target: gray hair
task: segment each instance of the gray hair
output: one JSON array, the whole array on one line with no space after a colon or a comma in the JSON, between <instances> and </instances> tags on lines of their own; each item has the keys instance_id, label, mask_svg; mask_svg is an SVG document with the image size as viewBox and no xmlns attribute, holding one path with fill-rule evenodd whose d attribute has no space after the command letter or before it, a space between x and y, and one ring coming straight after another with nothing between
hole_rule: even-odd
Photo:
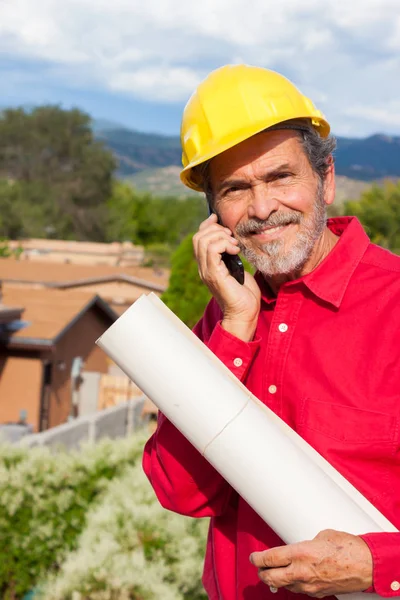
<instances>
[{"instance_id":1,"label":"gray hair","mask_svg":"<svg viewBox=\"0 0 400 600\"><path fill-rule=\"evenodd\" d=\"M333 153L336 147L336 139L332 134L323 139L307 119L294 119L275 125L263 131L268 131L288 129L296 132L302 144L303 149L313 170L317 175L322 185L324 183L330 163L328 159ZM211 159L193 168L202 183L203 191L210 207L212 206L213 196L210 173L210 165Z\"/></svg>"}]
</instances>

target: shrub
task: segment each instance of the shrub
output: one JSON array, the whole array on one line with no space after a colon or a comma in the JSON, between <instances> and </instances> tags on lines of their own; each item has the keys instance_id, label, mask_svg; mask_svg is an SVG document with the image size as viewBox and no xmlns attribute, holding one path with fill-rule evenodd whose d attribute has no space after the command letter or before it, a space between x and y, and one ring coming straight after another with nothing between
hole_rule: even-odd
<instances>
[{"instance_id":1,"label":"shrub","mask_svg":"<svg viewBox=\"0 0 400 600\"><path fill-rule=\"evenodd\" d=\"M400 182L395 183L388 181L382 186L374 185L363 193L358 201L349 201L344 204L344 215L356 215L364 226L372 242L373 242L400 255Z\"/></svg>"},{"instance_id":2,"label":"shrub","mask_svg":"<svg viewBox=\"0 0 400 600\"><path fill-rule=\"evenodd\" d=\"M61 452L53 454L46 448L24 448L7 445L0 445L0 528L1 536L0 557L0 597L9 600L20 598L28 591L46 574L57 570L68 552L76 547L78 537L84 527L88 508L107 487L109 481L121 474L125 466L134 463L141 454L143 443L133 437L115 442L107 440L95 446L87 446L80 452Z\"/></svg>"},{"instance_id":3,"label":"shrub","mask_svg":"<svg viewBox=\"0 0 400 600\"><path fill-rule=\"evenodd\" d=\"M168 288L161 298L166 304L188 327L192 328L201 317L206 306L211 296L209 291L199 278L198 267L193 251L192 239L193 235L189 234L183 241L172 257L172 266L170 279Z\"/></svg>"},{"instance_id":4,"label":"shrub","mask_svg":"<svg viewBox=\"0 0 400 600\"><path fill-rule=\"evenodd\" d=\"M139 465L127 468L123 476L113 481L99 503L91 509L87 517L87 524L76 551L69 554L58 575L50 577L42 588L41 599L46 600L160 600L197 600L206 599L200 580L202 567L207 523L203 520L194 520L167 512L159 504Z\"/></svg>"},{"instance_id":5,"label":"shrub","mask_svg":"<svg viewBox=\"0 0 400 600\"><path fill-rule=\"evenodd\" d=\"M6 600L18 600L35 587L42 600L206 600L200 583L207 523L169 513L160 506L141 468L141 459L144 439L138 436L115 441L105 440L94 446L87 445L79 451L51 453L47 448L27 448L5 444L0 446L0 597Z\"/></svg>"}]
</instances>

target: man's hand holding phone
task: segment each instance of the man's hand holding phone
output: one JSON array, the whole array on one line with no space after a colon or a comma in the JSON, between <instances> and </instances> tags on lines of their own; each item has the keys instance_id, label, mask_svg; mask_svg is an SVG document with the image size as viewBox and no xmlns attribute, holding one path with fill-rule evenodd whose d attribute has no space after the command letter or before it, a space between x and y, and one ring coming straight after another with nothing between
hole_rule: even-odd
<instances>
[{"instance_id":1,"label":"man's hand holding phone","mask_svg":"<svg viewBox=\"0 0 400 600\"><path fill-rule=\"evenodd\" d=\"M193 238L194 251L198 263L200 276L218 303L223 313L222 327L233 335L245 341L249 341L253 339L259 314L261 297L260 290L252 275L247 272L245 274L244 284L240 285L229 272L221 257L224 252L236 256L240 251L237 240L232 236L232 232L227 228L219 224L216 214L212 214L200 226L199 230Z\"/></svg>"}]
</instances>

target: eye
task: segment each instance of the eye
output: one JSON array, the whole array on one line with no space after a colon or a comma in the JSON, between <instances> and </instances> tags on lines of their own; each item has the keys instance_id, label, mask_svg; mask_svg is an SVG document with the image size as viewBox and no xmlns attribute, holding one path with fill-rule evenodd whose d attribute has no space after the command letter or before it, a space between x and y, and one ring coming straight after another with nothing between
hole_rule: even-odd
<instances>
[{"instance_id":1,"label":"eye","mask_svg":"<svg viewBox=\"0 0 400 600\"><path fill-rule=\"evenodd\" d=\"M236 192L243 191L237 186L232 186L226 190L224 194L225 196L228 195L234 194Z\"/></svg>"},{"instance_id":2,"label":"eye","mask_svg":"<svg viewBox=\"0 0 400 600\"><path fill-rule=\"evenodd\" d=\"M290 177L290 173L286 172L282 172L284 173L279 173L276 177L276 179L281 180L279 179L284 179Z\"/></svg>"}]
</instances>

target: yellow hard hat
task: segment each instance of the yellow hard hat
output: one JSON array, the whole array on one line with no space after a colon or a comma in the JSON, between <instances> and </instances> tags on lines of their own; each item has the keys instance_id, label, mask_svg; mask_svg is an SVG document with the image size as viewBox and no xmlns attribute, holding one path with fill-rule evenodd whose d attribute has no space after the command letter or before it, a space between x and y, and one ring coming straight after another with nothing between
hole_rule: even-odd
<instances>
[{"instance_id":1,"label":"yellow hard hat","mask_svg":"<svg viewBox=\"0 0 400 600\"><path fill-rule=\"evenodd\" d=\"M183 168L180 176L183 183L194 190L202 191L202 183L198 173L193 172L193 168L267 128L291 119L308 118L322 137L328 137L330 127L324 116L288 79L274 71L247 65L228 65L211 72L195 91L189 100L184 110L181 127L182 160Z\"/></svg>"}]
</instances>

